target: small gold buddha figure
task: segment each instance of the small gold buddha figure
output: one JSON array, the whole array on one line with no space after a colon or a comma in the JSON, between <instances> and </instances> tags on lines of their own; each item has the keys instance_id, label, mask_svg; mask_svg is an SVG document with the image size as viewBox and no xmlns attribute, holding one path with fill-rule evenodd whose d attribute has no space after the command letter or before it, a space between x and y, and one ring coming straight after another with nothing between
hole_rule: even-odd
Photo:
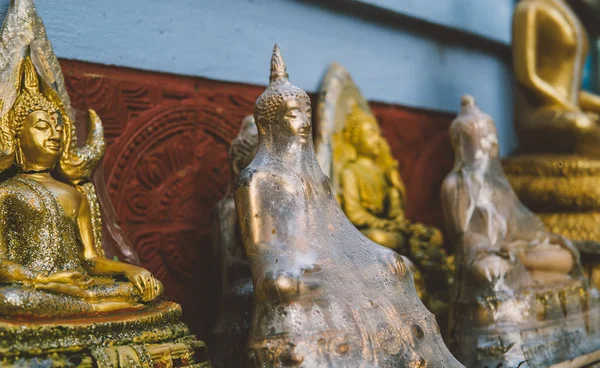
<instances>
[{"instance_id":1,"label":"small gold buddha figure","mask_svg":"<svg viewBox=\"0 0 600 368\"><path fill-rule=\"evenodd\" d=\"M73 316L138 307L162 295L162 285L144 268L104 258L95 246L90 203L74 186L81 178L79 169L99 160L94 154L83 158L71 154L72 124L59 104L46 97L43 92L57 98L49 87L40 85L35 69L29 58L24 58L21 67L22 82L16 100L6 116L2 120L2 167L6 170L14 165L16 172L0 183L0 279L4 286L0 288L0 311L3 316L24 317L50 317ZM102 127L94 112L90 111L93 126L90 152L103 154L105 145L102 135ZM50 174L56 169L67 182L57 180Z\"/></svg>"},{"instance_id":2,"label":"small gold buddha figure","mask_svg":"<svg viewBox=\"0 0 600 368\"><path fill-rule=\"evenodd\" d=\"M455 247L456 267L456 281L450 318L451 350L463 364L470 367L497 366L516 367L526 361L529 367L546 367L600 350L600 334L596 320L590 322L588 318L596 319L600 312L597 291L591 292L581 272L579 252L568 239L548 232L540 220L518 200L503 172L498 155L498 138L493 120L479 110L471 96L463 96L462 111L450 127L450 135L455 154L455 166L442 185L442 198L446 224L450 238Z\"/></svg>"},{"instance_id":3,"label":"small gold buddha figure","mask_svg":"<svg viewBox=\"0 0 600 368\"><path fill-rule=\"evenodd\" d=\"M213 331L213 342L211 346L212 361L215 367L224 367L233 368L242 367L245 348L247 343L250 324L252 305L253 287L250 275L250 267L244 249L240 232L232 188L229 188L224 198L219 201L215 207L215 219L213 225L213 237L214 253L217 257L217 262L220 266L221 285L221 305L219 315ZM258 132L253 116L249 116L244 119L237 137L232 141L229 151L233 176L237 176L241 170L248 166L254 157L258 146Z\"/></svg>"},{"instance_id":4,"label":"small gold buddha figure","mask_svg":"<svg viewBox=\"0 0 600 368\"><path fill-rule=\"evenodd\" d=\"M521 0L517 5L514 12L512 41L513 51L513 66L518 87L517 91L515 111L516 115L515 125L519 136L521 150L525 152L546 153L573 153L596 157L600 157L600 97L582 90L583 68L588 51L589 43L585 29L565 0Z\"/></svg>"},{"instance_id":5,"label":"small gold buddha figure","mask_svg":"<svg viewBox=\"0 0 600 368\"><path fill-rule=\"evenodd\" d=\"M258 151L252 162L235 178L235 200L245 251L249 261L254 289L253 311L246 358L248 367L435 367L461 367L448 351L442 340L434 317L421 302L415 289L411 262L390 249L374 243L365 236L348 220L332 193L328 178L321 170L314 151L311 130L311 106L309 97L303 90L290 83L279 49L276 45L272 56L269 86L256 102L254 115L259 135Z\"/></svg>"},{"instance_id":6,"label":"small gold buddha figure","mask_svg":"<svg viewBox=\"0 0 600 368\"><path fill-rule=\"evenodd\" d=\"M371 240L407 256L415 262L418 271L415 276L419 295L441 324L447 317L448 286L452 283L453 271L453 257L448 257L443 245L442 233L436 228L411 221L405 216L406 204L406 191L398 169L398 163L392 155L390 146L382 135L377 120L346 69L334 63L326 74L321 89L319 106L320 118L316 140L316 147L321 167L330 175L335 195L346 215L359 230Z\"/></svg>"},{"instance_id":7,"label":"small gold buddha figure","mask_svg":"<svg viewBox=\"0 0 600 368\"><path fill-rule=\"evenodd\" d=\"M418 223L413 223L405 217L405 206L406 192L398 171L398 162L392 157L389 145L382 136L377 122L373 116L367 113L355 104L347 118L343 132L344 137L352 146L355 158L347 161L343 167L340 180L340 201L345 213L355 226L372 241L397 251L402 254L408 254L416 263L418 269L426 272L439 271L440 265L450 271L448 258L443 247L443 239L440 230Z\"/></svg>"}]
</instances>

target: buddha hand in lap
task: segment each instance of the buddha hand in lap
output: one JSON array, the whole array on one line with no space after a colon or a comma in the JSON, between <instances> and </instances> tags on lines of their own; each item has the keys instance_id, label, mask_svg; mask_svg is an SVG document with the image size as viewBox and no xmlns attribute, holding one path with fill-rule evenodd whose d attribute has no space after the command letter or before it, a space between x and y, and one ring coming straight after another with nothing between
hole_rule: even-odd
<instances>
[{"instance_id":1,"label":"buddha hand in lap","mask_svg":"<svg viewBox=\"0 0 600 368\"><path fill-rule=\"evenodd\" d=\"M162 294L162 285L145 269L105 258L95 244L93 217L88 197L77 189L77 185L86 179L84 172L90 173L105 150L101 123L94 112L90 111L91 124L87 150L88 155L80 155L73 138L74 129L55 92L39 80L33 65L28 57L22 61L20 70L22 78L17 98L9 111L2 119L2 155L0 163L6 179L0 183L0 285L0 314L4 316L28 316L49 317L77 315L135 307L155 299ZM65 182L57 180L60 175Z\"/></svg>"}]
</instances>

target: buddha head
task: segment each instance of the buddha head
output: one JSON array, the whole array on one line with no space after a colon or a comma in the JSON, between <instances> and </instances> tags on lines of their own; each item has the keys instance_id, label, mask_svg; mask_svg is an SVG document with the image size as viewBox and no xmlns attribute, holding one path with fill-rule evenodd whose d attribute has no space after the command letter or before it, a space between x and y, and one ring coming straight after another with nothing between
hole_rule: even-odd
<instances>
[{"instance_id":1,"label":"buddha head","mask_svg":"<svg viewBox=\"0 0 600 368\"><path fill-rule=\"evenodd\" d=\"M36 70L29 56L22 60L19 71L20 76L16 99L7 114L2 117L3 130L8 133L14 148L14 162L19 171L49 171L57 167L64 177L74 183L88 178L93 168L103 155L105 145L102 127L94 112L90 111L93 125L90 130L90 136L86 145L80 148L76 146L75 129L56 92L43 82L39 80Z\"/></svg>"},{"instance_id":2,"label":"buddha head","mask_svg":"<svg viewBox=\"0 0 600 368\"><path fill-rule=\"evenodd\" d=\"M463 166L474 166L487 165L490 160L498 157L498 143L497 132L492 118L488 115L479 110L472 96L466 95L461 98L461 111L459 115L452 123L450 129L450 138L454 149L456 165Z\"/></svg>"},{"instance_id":3,"label":"buddha head","mask_svg":"<svg viewBox=\"0 0 600 368\"><path fill-rule=\"evenodd\" d=\"M64 130L63 121L59 107L43 95L39 89L37 74L29 58L23 61L21 68L21 89L8 115L9 130L15 143L15 161L20 170L28 170L32 168L37 170L52 169L59 162L64 146Z\"/></svg>"},{"instance_id":4,"label":"buddha head","mask_svg":"<svg viewBox=\"0 0 600 368\"><path fill-rule=\"evenodd\" d=\"M374 159L378 157L382 153L383 145L383 141L378 124L375 117L361 109L357 104L353 104L350 112L347 117L345 126L343 132L346 139L355 149L358 156L368 157Z\"/></svg>"},{"instance_id":5,"label":"buddha head","mask_svg":"<svg viewBox=\"0 0 600 368\"><path fill-rule=\"evenodd\" d=\"M269 83L268 87L256 102L254 115L260 138L267 149L272 150L278 147L287 150L291 144L298 144L303 147L312 140L311 128L311 107L310 100L305 91L295 86L289 82L285 64L282 58L279 48L275 44L272 56ZM277 141L277 145L272 143Z\"/></svg>"}]
</instances>

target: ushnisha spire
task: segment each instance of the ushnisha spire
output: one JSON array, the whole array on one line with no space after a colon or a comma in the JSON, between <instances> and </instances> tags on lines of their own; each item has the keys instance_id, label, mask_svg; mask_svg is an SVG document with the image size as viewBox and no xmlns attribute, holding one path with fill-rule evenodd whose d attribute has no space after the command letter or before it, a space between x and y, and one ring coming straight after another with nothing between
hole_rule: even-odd
<instances>
[{"instance_id":1,"label":"ushnisha spire","mask_svg":"<svg viewBox=\"0 0 600 368\"><path fill-rule=\"evenodd\" d=\"M282 58L280 50L277 44L274 45L273 53L271 59L271 66L269 82L272 83L281 80L288 80L288 75L285 63Z\"/></svg>"},{"instance_id":2,"label":"ushnisha spire","mask_svg":"<svg viewBox=\"0 0 600 368\"><path fill-rule=\"evenodd\" d=\"M254 113L256 122L260 132L264 132L268 129L269 125L275 123L275 114L280 105L285 101L289 99L303 99L310 100L305 91L289 82L285 63L281 54L279 47L275 43L272 56L269 81L269 85L265 91L257 100Z\"/></svg>"}]
</instances>

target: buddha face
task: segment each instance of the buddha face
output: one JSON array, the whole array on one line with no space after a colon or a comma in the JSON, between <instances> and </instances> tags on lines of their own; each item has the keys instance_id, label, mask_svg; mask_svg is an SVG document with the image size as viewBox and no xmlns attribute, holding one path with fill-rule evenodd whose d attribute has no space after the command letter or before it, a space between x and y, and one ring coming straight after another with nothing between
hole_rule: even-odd
<instances>
[{"instance_id":1,"label":"buddha face","mask_svg":"<svg viewBox=\"0 0 600 368\"><path fill-rule=\"evenodd\" d=\"M498 157L498 143L497 134L493 123L487 120L480 120L463 127L459 133L462 137L460 140L454 143L463 160L469 163L485 162L490 158Z\"/></svg>"},{"instance_id":2,"label":"buddha face","mask_svg":"<svg viewBox=\"0 0 600 368\"><path fill-rule=\"evenodd\" d=\"M357 136L354 140L354 145L359 155L373 158L378 157L381 152L382 146L382 139L381 134L378 127L376 123L372 123L368 121L360 125L360 129L358 129Z\"/></svg>"},{"instance_id":3,"label":"buddha face","mask_svg":"<svg viewBox=\"0 0 600 368\"><path fill-rule=\"evenodd\" d=\"M58 113L49 113L40 109L29 114L24 122L20 137L20 144L25 162L29 164L41 166L45 168L52 168L59 160L63 150L63 126L59 118Z\"/></svg>"},{"instance_id":4,"label":"buddha face","mask_svg":"<svg viewBox=\"0 0 600 368\"><path fill-rule=\"evenodd\" d=\"M298 138L301 143L306 144L311 138L311 110L310 101L303 99L288 99L282 104L281 115L285 128Z\"/></svg>"}]
</instances>

